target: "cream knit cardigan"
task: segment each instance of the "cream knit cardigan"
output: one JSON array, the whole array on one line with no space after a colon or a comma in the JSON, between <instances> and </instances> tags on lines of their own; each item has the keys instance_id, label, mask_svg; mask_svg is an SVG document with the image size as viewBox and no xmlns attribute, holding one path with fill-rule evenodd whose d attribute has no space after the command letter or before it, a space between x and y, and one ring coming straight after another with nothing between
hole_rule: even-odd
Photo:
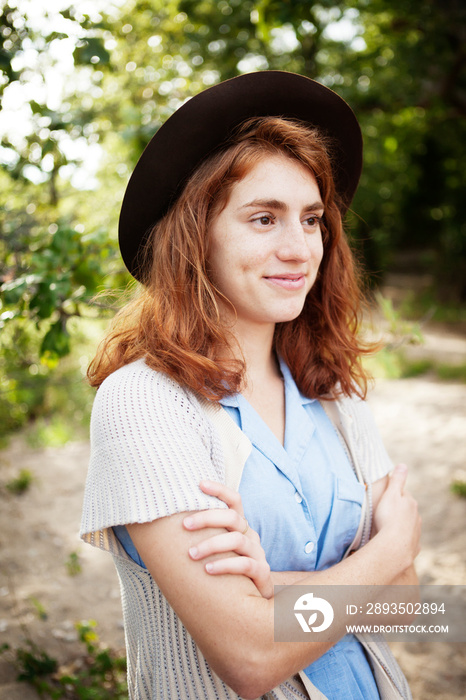
<instances>
[{"instance_id":1,"label":"cream knit cardigan","mask_svg":"<svg viewBox=\"0 0 466 700\"><path fill-rule=\"evenodd\" d=\"M172 700L237 699L238 695L213 672L195 642L165 598L150 573L131 560L114 535L112 526L136 522L143 523L179 512L225 507L224 503L201 492L198 485L201 479L219 480L237 490L251 443L221 406L200 401L195 395L164 375L149 369L142 359L121 368L107 378L97 392L91 419L91 457L85 490L81 531L83 540L112 554L120 580L128 662L128 686L130 700ZM359 479L369 484L387 473L391 466L365 402L353 399L343 399L336 402L323 402L345 444ZM382 700L411 699L404 676L383 640L367 636L359 637L368 652ZM313 700L325 700L325 696L301 673L263 696L268 699L287 700L309 697ZM355 545L364 544L369 535L371 511L370 494Z\"/></svg>"}]
</instances>

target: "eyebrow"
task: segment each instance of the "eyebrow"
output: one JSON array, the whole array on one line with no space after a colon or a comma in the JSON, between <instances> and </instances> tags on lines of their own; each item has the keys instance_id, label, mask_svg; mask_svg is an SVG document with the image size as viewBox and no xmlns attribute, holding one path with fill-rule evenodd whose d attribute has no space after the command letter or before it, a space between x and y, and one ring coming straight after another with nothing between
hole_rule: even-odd
<instances>
[{"instance_id":1,"label":"eyebrow","mask_svg":"<svg viewBox=\"0 0 466 700\"><path fill-rule=\"evenodd\" d=\"M242 209L261 206L261 207L279 210L280 211L285 211L288 209L288 205L284 202L279 200L273 199L270 200L266 199L256 199L241 206L240 208ZM321 201L317 201L304 207L304 210L324 209L324 205Z\"/></svg>"}]
</instances>

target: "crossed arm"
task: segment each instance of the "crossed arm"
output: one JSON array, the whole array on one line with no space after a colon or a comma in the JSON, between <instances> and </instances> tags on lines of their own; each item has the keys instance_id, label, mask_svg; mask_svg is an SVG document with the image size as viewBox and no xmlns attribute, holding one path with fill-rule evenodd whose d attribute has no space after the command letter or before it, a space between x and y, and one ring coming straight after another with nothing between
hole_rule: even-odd
<instances>
[{"instance_id":1,"label":"crossed arm","mask_svg":"<svg viewBox=\"0 0 466 700\"><path fill-rule=\"evenodd\" d=\"M406 472L397 468L388 482L383 480L375 485L374 495L375 509L373 537L365 546L340 563L324 571L308 573L302 572L270 573L256 533L243 534L244 522L240 497L221 485L208 482L201 487L205 492L218 496L227 502L229 509L177 514L148 523L129 525L128 529L137 549L165 596L197 643L215 672L240 695L246 698L256 698L282 682L320 657L345 633L344 627L332 628L326 641L317 643L274 643L273 583L291 583L331 585L387 585L397 583L415 583L413 562L419 548L420 522L415 501L404 490Z\"/></svg>"}]
</instances>

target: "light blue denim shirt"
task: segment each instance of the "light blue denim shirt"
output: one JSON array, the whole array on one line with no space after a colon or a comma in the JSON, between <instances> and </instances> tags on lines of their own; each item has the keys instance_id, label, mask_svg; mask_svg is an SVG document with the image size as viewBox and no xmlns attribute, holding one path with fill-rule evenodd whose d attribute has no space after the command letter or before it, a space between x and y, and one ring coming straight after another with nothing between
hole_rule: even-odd
<instances>
[{"instance_id":1,"label":"light blue denim shirt","mask_svg":"<svg viewBox=\"0 0 466 700\"><path fill-rule=\"evenodd\" d=\"M353 540L359 523L365 488L358 482L333 425L318 401L306 397L300 393L287 366L279 362L285 385L286 419L284 447L278 440L257 413L242 395L224 398L221 403L252 443L253 449L245 465L239 488L246 517L251 526L259 533L268 563L273 571L309 571L325 569L339 562ZM312 683L331 700L372 700L380 698L372 671L362 646L354 636L349 634L305 670Z\"/></svg>"},{"instance_id":2,"label":"light blue denim shirt","mask_svg":"<svg viewBox=\"0 0 466 700\"><path fill-rule=\"evenodd\" d=\"M309 571L325 569L339 562L353 539L359 523L365 489L357 480L334 427L319 402L308 398L300 393L287 366L280 361L285 387L286 415L285 440L283 446L241 393L220 402L252 443L253 448L244 468L239 488L246 517L252 528L258 532L268 561L273 571ZM305 670L312 683L331 700L378 700L379 695L371 669L363 648L354 636L349 634ZM117 526L114 531L127 552L138 564L144 566L124 526Z\"/></svg>"}]
</instances>

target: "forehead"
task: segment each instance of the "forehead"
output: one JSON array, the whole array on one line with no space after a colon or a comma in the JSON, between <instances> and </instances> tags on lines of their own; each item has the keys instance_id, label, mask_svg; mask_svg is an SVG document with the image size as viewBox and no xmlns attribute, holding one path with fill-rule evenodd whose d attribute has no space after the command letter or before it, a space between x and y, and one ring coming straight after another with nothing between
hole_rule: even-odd
<instances>
[{"instance_id":1,"label":"forehead","mask_svg":"<svg viewBox=\"0 0 466 700\"><path fill-rule=\"evenodd\" d=\"M313 172L301 162L293 158L278 154L266 154L250 167L240 180L235 183L230 192L230 201L249 195L260 196L280 195L280 197L297 195L302 196L319 194L319 188Z\"/></svg>"}]
</instances>

